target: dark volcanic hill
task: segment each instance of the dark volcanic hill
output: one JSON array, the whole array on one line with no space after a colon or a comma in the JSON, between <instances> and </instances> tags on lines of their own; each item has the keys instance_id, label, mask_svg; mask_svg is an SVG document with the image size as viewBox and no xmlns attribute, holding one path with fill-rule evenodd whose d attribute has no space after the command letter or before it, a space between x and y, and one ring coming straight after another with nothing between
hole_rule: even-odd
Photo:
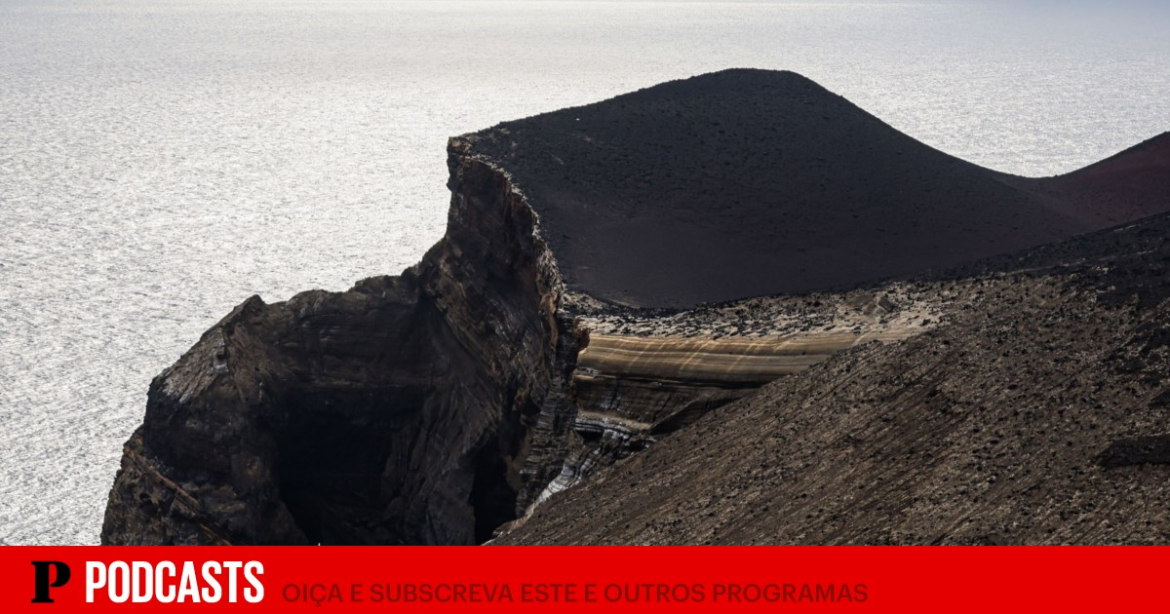
<instances>
[{"instance_id":1,"label":"dark volcanic hill","mask_svg":"<svg viewBox=\"0 0 1170 614\"><path fill-rule=\"evenodd\" d=\"M1167 543L1170 539L1170 281L1170 217L1163 216L910 283L916 297L943 307L941 326L895 344L862 344L800 374L782 378L739 401L725 406L595 477L592 482L553 498L500 543L661 544L723 543L820 544ZM853 300L847 295L817 297L822 302Z\"/></svg>"},{"instance_id":2,"label":"dark volcanic hill","mask_svg":"<svg viewBox=\"0 0 1170 614\"><path fill-rule=\"evenodd\" d=\"M1106 227L1164 212L1170 199L1170 133L1163 133L1116 155L1072 173L1057 177L1037 179L1014 178L1013 183L1045 200L1053 209L1097 227Z\"/></svg>"},{"instance_id":3,"label":"dark volcanic hill","mask_svg":"<svg viewBox=\"0 0 1170 614\"><path fill-rule=\"evenodd\" d=\"M1110 171L1085 169L1068 183L1020 181L944 154L903 134L839 96L795 73L754 70L729 70L656 86L595 104L513 121L463 138L468 152L507 169L539 214L544 232L569 288L627 305L684 307L745 297L823 289L958 263L1060 239L1165 209L1167 198L1143 199L1144 204L1100 211L1101 204L1069 198L1083 180L1111 187L1132 171L1148 174L1125 155L1104 164Z\"/></svg>"}]
</instances>

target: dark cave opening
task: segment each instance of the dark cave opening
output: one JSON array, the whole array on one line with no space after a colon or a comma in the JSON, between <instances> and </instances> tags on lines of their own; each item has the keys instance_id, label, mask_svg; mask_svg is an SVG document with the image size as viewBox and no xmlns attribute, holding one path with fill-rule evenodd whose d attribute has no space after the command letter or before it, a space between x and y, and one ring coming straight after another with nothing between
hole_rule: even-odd
<instances>
[{"instance_id":1,"label":"dark cave opening","mask_svg":"<svg viewBox=\"0 0 1170 614\"><path fill-rule=\"evenodd\" d=\"M405 534L401 518L387 515L387 503L401 493L389 492L384 472L392 450L412 424L426 397L420 391L401 388L372 391L323 391L317 389L288 401L287 418L281 429L279 467L281 499L309 543L330 545L387 544L418 544L423 537L416 533ZM498 527L515 519L519 489L508 480L513 472L509 462L516 451L510 437L490 438L470 457L472 482L468 502L474 514L473 541L478 544L490 540Z\"/></svg>"},{"instance_id":2,"label":"dark cave opening","mask_svg":"<svg viewBox=\"0 0 1170 614\"><path fill-rule=\"evenodd\" d=\"M328 545L390 543L402 542L383 518L383 473L396 430L401 427L401 417L422 404L422 398L401 389L314 391L310 394L292 396L280 437L279 473L281 498L309 542Z\"/></svg>"},{"instance_id":3,"label":"dark cave opening","mask_svg":"<svg viewBox=\"0 0 1170 614\"><path fill-rule=\"evenodd\" d=\"M507 477L509 473L505 455L501 451L497 441L493 441L479 450L475 458L475 469L470 502L474 510L475 518L474 536L476 544L482 544L491 539L496 528L516 518L517 490L508 482Z\"/></svg>"}]
</instances>

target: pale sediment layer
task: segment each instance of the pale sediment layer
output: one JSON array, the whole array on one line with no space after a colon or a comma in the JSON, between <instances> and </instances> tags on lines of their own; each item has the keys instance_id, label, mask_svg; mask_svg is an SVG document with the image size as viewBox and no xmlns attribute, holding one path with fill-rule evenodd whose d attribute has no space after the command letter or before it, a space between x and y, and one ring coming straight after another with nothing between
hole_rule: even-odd
<instances>
[{"instance_id":1,"label":"pale sediment layer","mask_svg":"<svg viewBox=\"0 0 1170 614\"><path fill-rule=\"evenodd\" d=\"M540 505L554 495L587 481L594 473L647 448L717 408L749 395L761 386L780 377L798 373L848 348L873 342L894 342L931 330L953 306L951 297L924 292L924 285L892 284L880 290L859 290L851 293L751 299L679 312L636 310L610 305L577 294L566 299L566 309L577 315L578 326L589 332L587 345L580 350L573 378L574 404L577 410L569 452L559 474L536 500ZM519 521L506 525L504 532L517 528L537 509L534 504Z\"/></svg>"}]
</instances>

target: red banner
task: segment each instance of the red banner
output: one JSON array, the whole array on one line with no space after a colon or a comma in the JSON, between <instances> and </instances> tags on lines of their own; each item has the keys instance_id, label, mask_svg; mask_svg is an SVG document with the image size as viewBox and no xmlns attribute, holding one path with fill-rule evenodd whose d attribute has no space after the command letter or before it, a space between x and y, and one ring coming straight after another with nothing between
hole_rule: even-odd
<instances>
[{"instance_id":1,"label":"red banner","mask_svg":"<svg viewBox=\"0 0 1170 614\"><path fill-rule=\"evenodd\" d=\"M847 547L466 547L252 547L198 548L0 547L3 589L0 612L163 611L227 608L261 613L292 610L458 612L564 612L847 611L868 612L947 611L1099 611L1166 610L1166 566L1170 548L945 547L937 548Z\"/></svg>"}]
</instances>

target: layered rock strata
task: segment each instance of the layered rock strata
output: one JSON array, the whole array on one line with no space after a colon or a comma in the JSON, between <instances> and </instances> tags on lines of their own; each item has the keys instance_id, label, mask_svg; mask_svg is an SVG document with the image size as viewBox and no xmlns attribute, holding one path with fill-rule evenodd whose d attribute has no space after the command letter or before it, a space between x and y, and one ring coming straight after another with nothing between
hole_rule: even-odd
<instances>
[{"instance_id":1,"label":"layered rock strata","mask_svg":"<svg viewBox=\"0 0 1170 614\"><path fill-rule=\"evenodd\" d=\"M891 342L917 335L937 325L944 305L925 301L909 288L895 284L881 292L857 292L845 298L826 294L794 298L755 299L667 314L616 308L577 298L572 303L582 325L591 331L589 345L580 352L573 380L578 412L574 425L574 444L560 474L542 494L540 501L586 480L593 473L648 447L658 439L689 425L708 412L752 393L756 388L783 376L800 372L838 352L873 341Z\"/></svg>"}]
</instances>

